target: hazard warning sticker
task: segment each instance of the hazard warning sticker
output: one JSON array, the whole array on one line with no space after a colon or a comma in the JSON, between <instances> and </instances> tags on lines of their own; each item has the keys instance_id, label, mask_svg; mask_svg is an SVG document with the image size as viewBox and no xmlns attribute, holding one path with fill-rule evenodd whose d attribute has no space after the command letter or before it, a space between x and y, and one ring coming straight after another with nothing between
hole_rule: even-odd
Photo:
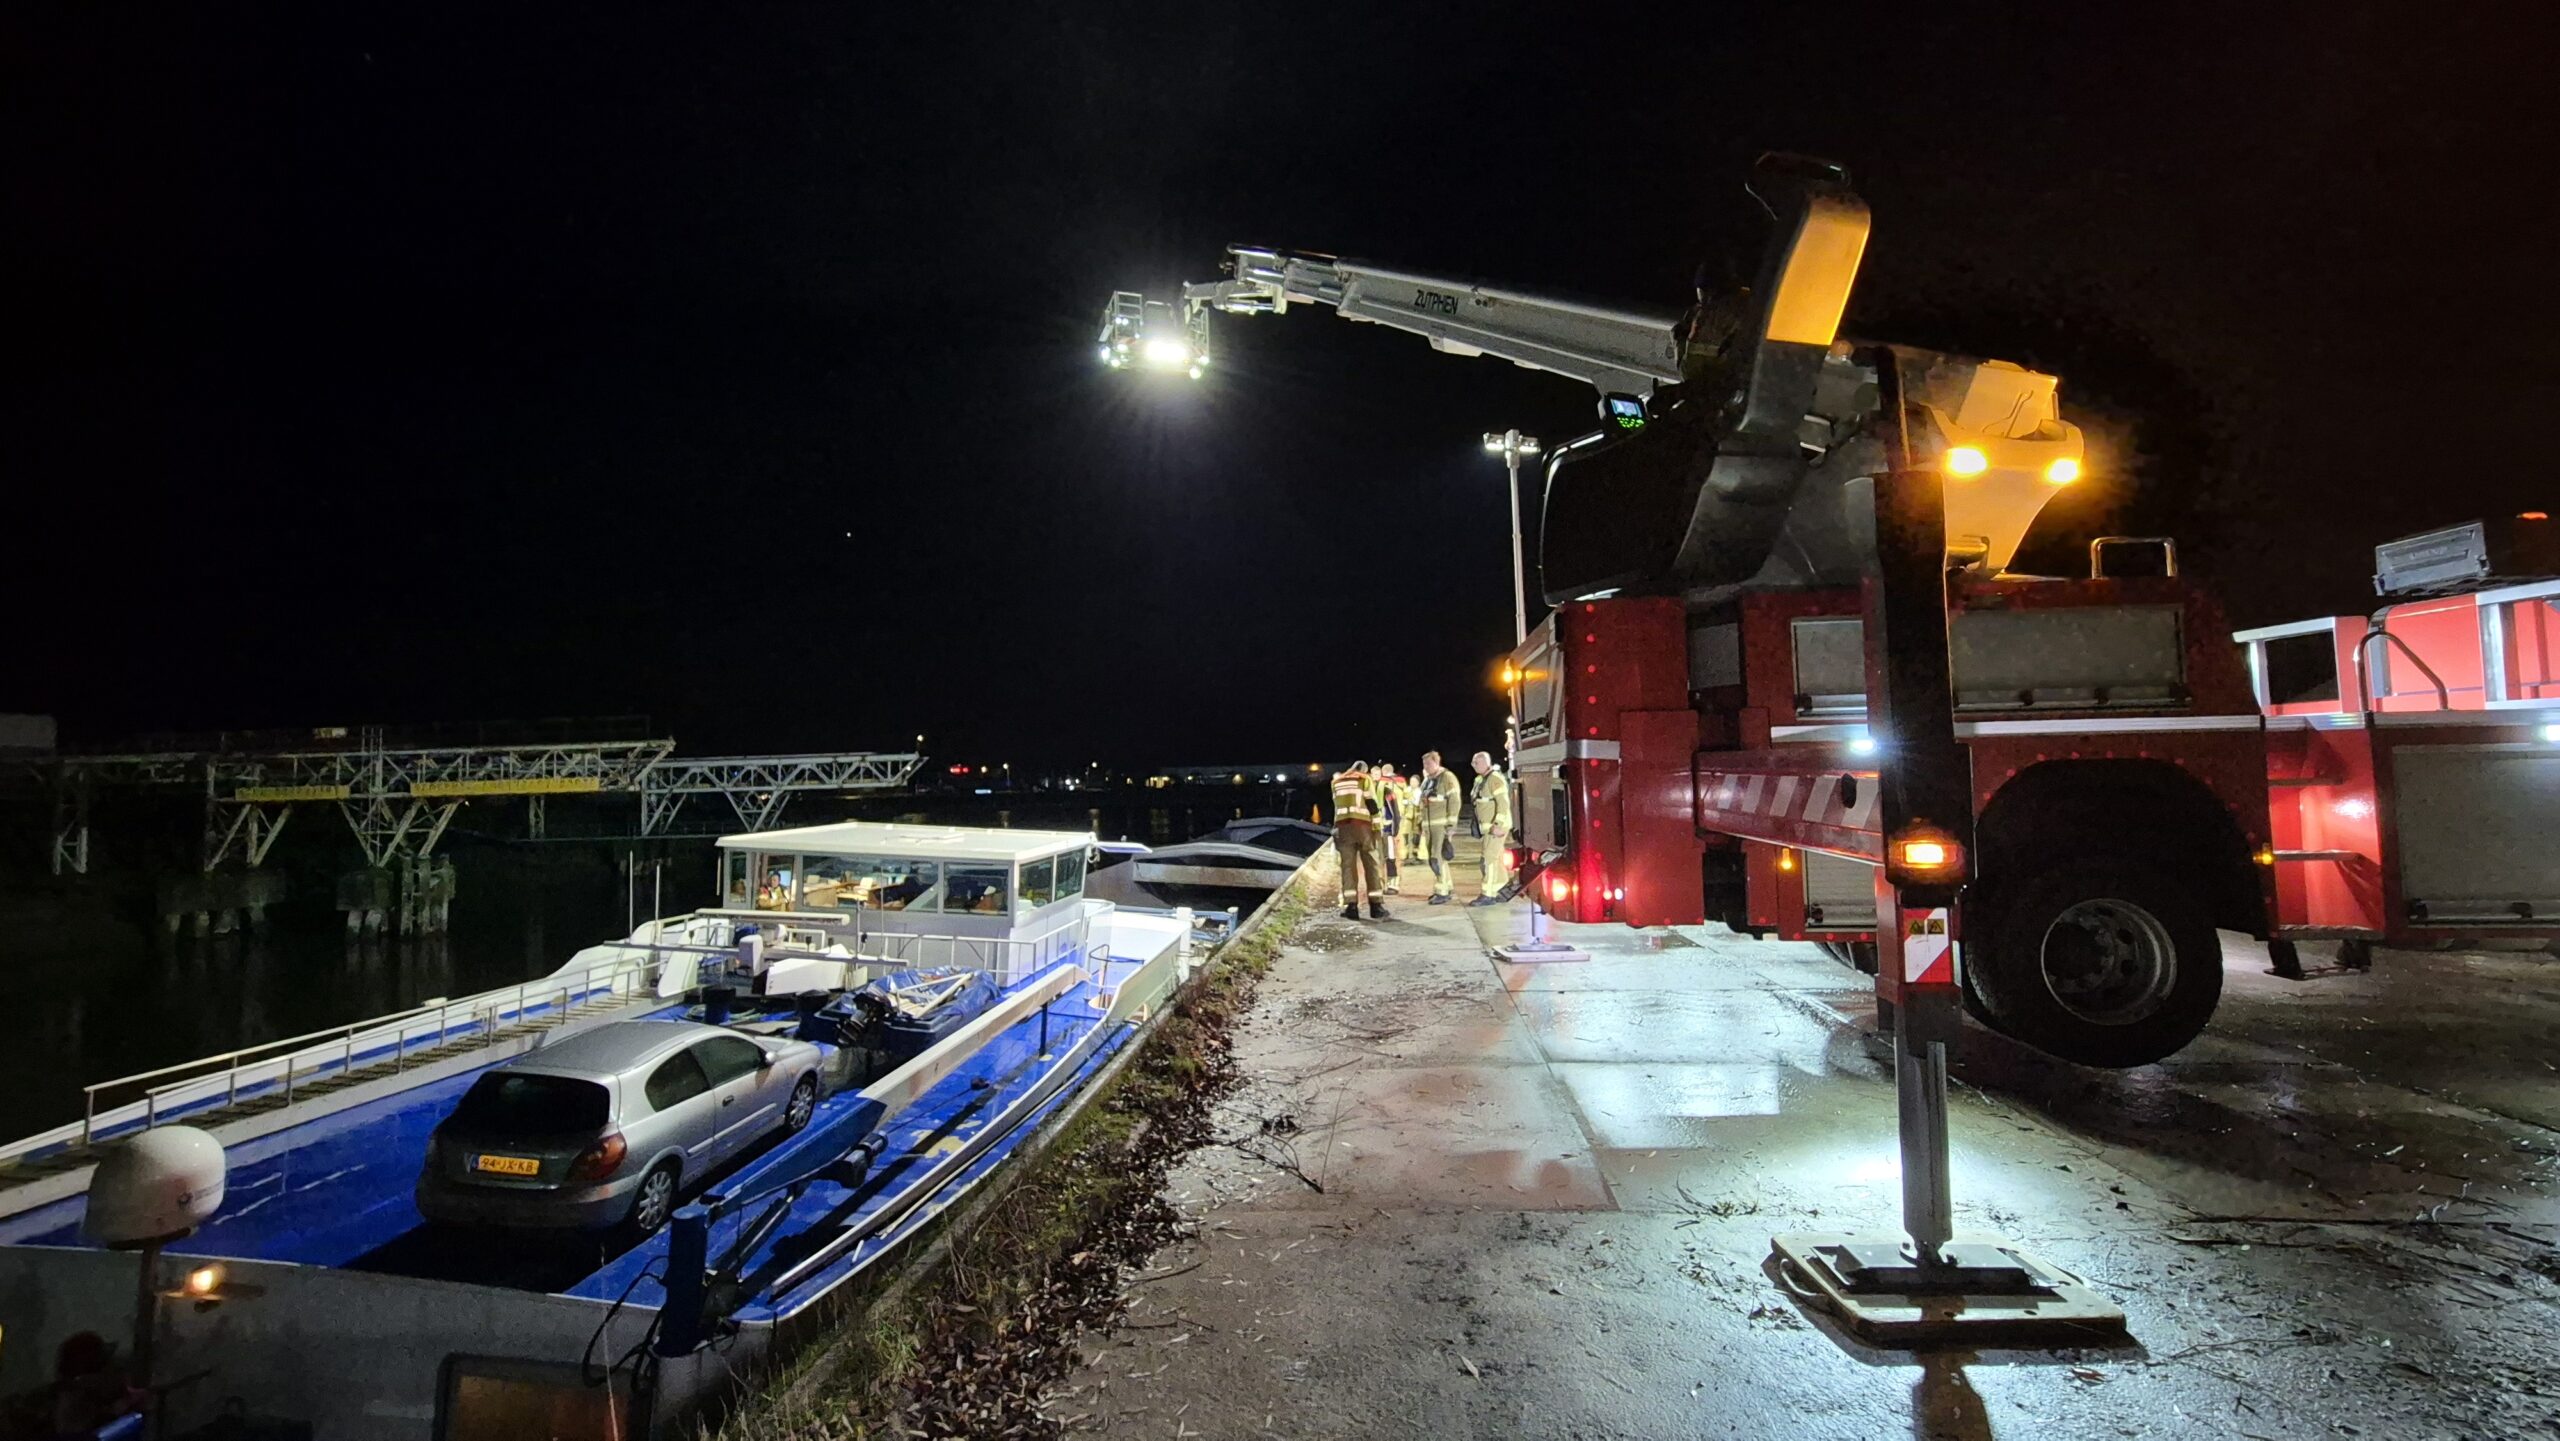
<instances>
[{"instance_id":1,"label":"hazard warning sticker","mask_svg":"<svg viewBox=\"0 0 2560 1441\"><path fill-rule=\"evenodd\" d=\"M1953 986L1955 982L1951 912L1947 907L1902 910L1902 974L1905 984Z\"/></svg>"}]
</instances>

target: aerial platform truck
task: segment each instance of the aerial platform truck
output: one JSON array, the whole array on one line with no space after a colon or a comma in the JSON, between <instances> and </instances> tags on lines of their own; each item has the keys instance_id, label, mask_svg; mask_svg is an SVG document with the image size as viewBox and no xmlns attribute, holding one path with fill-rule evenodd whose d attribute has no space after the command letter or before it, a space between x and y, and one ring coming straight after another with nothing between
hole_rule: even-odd
<instances>
[{"instance_id":1,"label":"aerial platform truck","mask_svg":"<svg viewBox=\"0 0 2560 1441\"><path fill-rule=\"evenodd\" d=\"M2007 568L2047 500L2083 475L2082 435L2060 412L2056 379L2013 364L1839 338L1836 327L1867 238L1867 213L1836 170L1777 161L1754 185L1777 224L1754 291L1677 311L1595 303L1325 256L1238 245L1221 280L1185 286L1180 305L1118 294L1104 327L1157 369L1204 371L1210 313L1278 313L1305 304L1421 335L1443 353L1494 356L1582 381L1598 391L1601 428L1549 452L1540 563L1548 614L1501 669L1514 701L1521 873L1559 919L1644 926L1718 921L1742 933L1808 941L1875 973L1876 873L1894 840L1880 798L1918 758L1910 729L1869 714L1878 665L1912 658L1867 646L1882 477L1903 461L1938 478L1954 776L1920 817L1943 836L1904 837L1964 880L1962 994L1988 1026L2077 1064L2129 1067L2172 1055L2203 1030L2221 995L2223 930L2265 939L2277 974L2301 976L2300 942L2333 940L2348 967L2368 963L2372 946L2560 938L2560 849L2535 840L2560 810L2560 710L2551 529L2541 513L2394 542L2377 553L2381 611L2232 634L2211 592L2179 575L2174 538L2096 536L2082 576L2024 576ZM1888 968L1876 980L1888 1009L1898 988Z\"/></svg>"},{"instance_id":2,"label":"aerial platform truck","mask_svg":"<svg viewBox=\"0 0 2560 1441\"><path fill-rule=\"evenodd\" d=\"M1874 975L1881 1017L1897 1034L1908 1245L1865 1238L1780 1238L1780 1260L1869 1335L1889 1339L1947 1313L1914 1297L1971 1294L1973 1322L2104 1322L2112 1308L2014 1249L1949 1242L1943 1061L1960 1013L2069 1062L2128 1067L2171 1055L2201 1032L2221 996L2224 929L2266 940L2276 973L2301 977L2300 941L2334 938L2351 966L2377 943L2560 937L2560 850L2539 840L2560 799L2560 582L2516 578L2479 543L2429 537L2433 591L2375 614L2232 635L2210 593L2180 576L2172 538L2097 536L2083 576L2024 576L2007 568L2045 503L2084 472L2082 433L2061 414L2056 379L2015 364L1842 337L1837 331L1865 248L1870 216L1838 166L1773 155L1750 186L1773 223L1753 289L1678 310L1603 304L1317 254L1237 245L1221 279L1184 286L1178 305L1115 294L1101 333L1106 363L1202 376L1209 365L1208 315L1281 313L1298 304L1420 335L1444 354L1494 356L1593 386L1601 427L1548 453L1540 563L1547 616L1510 657L1522 883L1561 919L1649 926L1719 921L1742 933L1810 940ZM2329 646L2331 682L2300 678L2306 635Z\"/></svg>"}]
</instances>

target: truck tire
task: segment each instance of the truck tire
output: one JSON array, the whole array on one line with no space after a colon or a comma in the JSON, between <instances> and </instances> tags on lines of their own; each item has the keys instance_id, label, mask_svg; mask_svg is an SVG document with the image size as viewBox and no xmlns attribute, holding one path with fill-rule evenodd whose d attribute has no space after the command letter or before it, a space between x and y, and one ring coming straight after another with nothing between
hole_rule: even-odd
<instances>
[{"instance_id":1,"label":"truck tire","mask_svg":"<svg viewBox=\"0 0 2560 1441\"><path fill-rule=\"evenodd\" d=\"M1815 945L1829 958L1864 975L1873 976L1877 969L1877 954L1875 942L1853 942L1819 941Z\"/></svg>"},{"instance_id":2,"label":"truck tire","mask_svg":"<svg viewBox=\"0 0 2560 1441\"><path fill-rule=\"evenodd\" d=\"M2148 1064L2175 1053L2202 1032L2218 1003L2223 977L2220 941L2198 887L2135 860L2101 856L2065 861L1985 900L1982 927L1966 958L1983 1017L2003 1033L2061 1059L2089 1066L2120 1068Z\"/></svg>"}]
</instances>

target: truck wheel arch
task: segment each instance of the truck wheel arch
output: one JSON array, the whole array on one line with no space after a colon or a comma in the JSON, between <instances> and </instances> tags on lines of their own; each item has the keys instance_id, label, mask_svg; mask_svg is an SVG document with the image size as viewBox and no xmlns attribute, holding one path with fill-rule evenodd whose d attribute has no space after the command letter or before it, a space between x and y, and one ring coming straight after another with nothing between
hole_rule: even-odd
<instances>
[{"instance_id":1,"label":"truck wheel arch","mask_svg":"<svg viewBox=\"0 0 2560 1441\"><path fill-rule=\"evenodd\" d=\"M2130 856L2203 885L2214 926L2261 937L2268 933L2265 900L2246 837L2219 796L2191 774L2168 761L2141 758L2040 761L2004 784L1979 813L1975 842L1985 901L1995 901L2004 876L2018 876L2067 858L2106 854Z\"/></svg>"},{"instance_id":2,"label":"truck wheel arch","mask_svg":"<svg viewBox=\"0 0 2560 1441\"><path fill-rule=\"evenodd\" d=\"M1983 809L1975 833L1981 881L1967 908L1968 978L1976 1016L2006 1034L2075 1064L2120 1067L2166 1058L2202 1032L2219 1000L2223 970L2219 928L2264 934L2265 909L2244 833L2212 790L2169 762L2136 759L2043 761L2010 780ZM2113 1016L2105 1013L2118 979L2083 995L2078 984L2118 971L2153 978Z\"/></svg>"}]
</instances>

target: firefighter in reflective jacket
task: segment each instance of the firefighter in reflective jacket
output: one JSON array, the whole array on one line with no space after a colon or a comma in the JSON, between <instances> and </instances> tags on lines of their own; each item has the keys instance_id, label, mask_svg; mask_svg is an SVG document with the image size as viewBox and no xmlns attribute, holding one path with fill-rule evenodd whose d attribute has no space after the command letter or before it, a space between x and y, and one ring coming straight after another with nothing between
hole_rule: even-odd
<instances>
[{"instance_id":1,"label":"firefighter in reflective jacket","mask_svg":"<svg viewBox=\"0 0 2560 1441\"><path fill-rule=\"evenodd\" d=\"M1336 846L1341 870L1341 894L1345 919L1359 919L1364 899L1371 919L1385 920L1383 863L1378 829L1383 809L1380 792L1365 763L1357 762L1332 778Z\"/></svg>"},{"instance_id":2,"label":"firefighter in reflective jacket","mask_svg":"<svg viewBox=\"0 0 2560 1441\"><path fill-rule=\"evenodd\" d=\"M1470 760L1476 776L1470 787L1472 814L1480 840L1481 893L1469 906L1496 905L1509 881L1508 844L1512 826L1512 811L1509 777L1492 762L1487 752L1478 751Z\"/></svg>"},{"instance_id":3,"label":"firefighter in reflective jacket","mask_svg":"<svg viewBox=\"0 0 2560 1441\"><path fill-rule=\"evenodd\" d=\"M1448 905L1453 893L1454 833L1463 811L1463 792L1454 774L1442 767L1440 754L1435 751L1424 754L1422 771L1417 780L1416 818L1424 853L1435 879L1430 905Z\"/></svg>"},{"instance_id":4,"label":"firefighter in reflective jacket","mask_svg":"<svg viewBox=\"0 0 2560 1441\"><path fill-rule=\"evenodd\" d=\"M1382 762L1373 773L1381 807L1378 826L1382 861L1385 875L1385 894L1400 895L1400 850L1404 843L1404 833L1412 824L1409 800L1404 783L1391 764Z\"/></svg>"}]
</instances>

